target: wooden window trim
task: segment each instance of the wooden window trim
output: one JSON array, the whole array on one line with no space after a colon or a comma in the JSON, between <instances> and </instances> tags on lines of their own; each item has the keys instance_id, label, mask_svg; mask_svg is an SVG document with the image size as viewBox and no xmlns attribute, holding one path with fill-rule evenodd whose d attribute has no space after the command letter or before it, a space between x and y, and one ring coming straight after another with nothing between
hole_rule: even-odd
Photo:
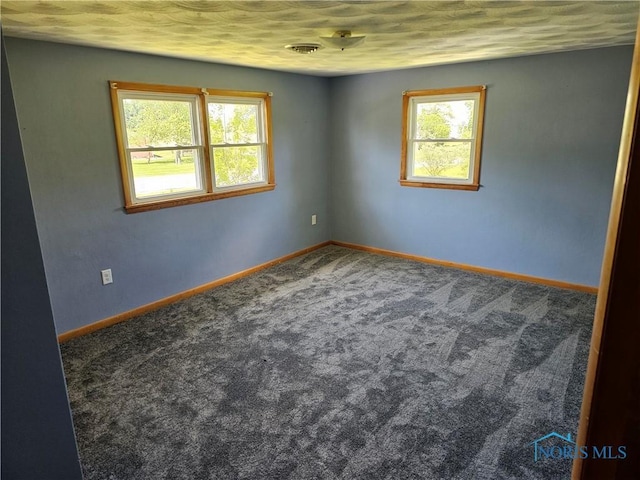
<instances>
[{"instance_id":1,"label":"wooden window trim","mask_svg":"<svg viewBox=\"0 0 640 480\"><path fill-rule=\"evenodd\" d=\"M135 213L203 202L270 191L276 188L273 155L271 115L271 94L267 92L260 92L233 90L228 90L116 81L109 81L110 94L124 198L125 202L124 209L127 213ZM133 201L131 187L132 178L130 177L123 131L118 90L125 90L165 94L184 94L197 96L200 109L199 124L195 127L200 129L200 133L203 145L204 181L205 192L188 193L178 198L156 199L148 201ZM216 96L261 99L264 103L264 113L266 152L266 183L243 185L214 190L211 154L211 145L207 118L207 98Z\"/></svg>"},{"instance_id":2,"label":"wooden window trim","mask_svg":"<svg viewBox=\"0 0 640 480\"><path fill-rule=\"evenodd\" d=\"M458 190L477 191L480 187L480 168L481 160L486 90L486 86L470 86L464 87L408 91L403 93L402 116L402 138L401 149L400 178L399 182L401 186L425 188L451 189ZM478 121L476 130L473 172L472 183L459 183L454 181L440 182L435 181L431 178L425 181L421 181L409 177L408 166L408 153L407 149L409 140L409 110L411 98L415 97L430 96L464 94L467 93L479 93L478 108Z\"/></svg>"},{"instance_id":3,"label":"wooden window trim","mask_svg":"<svg viewBox=\"0 0 640 480\"><path fill-rule=\"evenodd\" d=\"M134 204L125 206L126 213L135 213L172 207L211 201L227 198L247 195L275 190L276 184L262 184L264 185L255 186L248 188L237 189L216 193L197 194L189 197L174 198L166 200Z\"/></svg>"}]
</instances>

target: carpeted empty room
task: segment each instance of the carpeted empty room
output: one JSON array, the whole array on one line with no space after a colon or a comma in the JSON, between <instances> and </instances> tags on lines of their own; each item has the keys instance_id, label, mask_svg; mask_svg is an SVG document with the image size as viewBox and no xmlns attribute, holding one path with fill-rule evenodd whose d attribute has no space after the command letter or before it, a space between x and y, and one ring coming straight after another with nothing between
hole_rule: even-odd
<instances>
[{"instance_id":1,"label":"carpeted empty room","mask_svg":"<svg viewBox=\"0 0 640 480\"><path fill-rule=\"evenodd\" d=\"M568 479L571 462L532 462L530 442L545 431L574 432L577 426L596 295L504 279L329 245L257 273L120 324L69 341L61 346L80 454L86 480L121 479Z\"/></svg>"},{"instance_id":2,"label":"carpeted empty room","mask_svg":"<svg viewBox=\"0 0 640 480\"><path fill-rule=\"evenodd\" d=\"M0 375L1 379L0 476L4 480L627 480L640 468L640 355L639 291L640 197L640 1L283 0L0 0L2 102Z\"/></svg>"}]
</instances>

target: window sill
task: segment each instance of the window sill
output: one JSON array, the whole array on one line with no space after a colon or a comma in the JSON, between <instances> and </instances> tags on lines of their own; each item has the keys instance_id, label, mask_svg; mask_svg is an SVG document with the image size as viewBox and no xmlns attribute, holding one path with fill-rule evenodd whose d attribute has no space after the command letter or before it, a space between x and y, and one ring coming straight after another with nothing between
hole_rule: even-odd
<instances>
[{"instance_id":1,"label":"window sill","mask_svg":"<svg viewBox=\"0 0 640 480\"><path fill-rule=\"evenodd\" d=\"M209 193L176 199L162 200L152 202L127 205L124 208L127 213L136 213L167 208L184 205L206 202L226 198L246 195L264 192L274 190L276 186L275 184L267 184L254 187L226 191L215 193Z\"/></svg>"},{"instance_id":2,"label":"window sill","mask_svg":"<svg viewBox=\"0 0 640 480\"><path fill-rule=\"evenodd\" d=\"M450 189L458 190L477 191L479 190L480 186L479 184L466 184L444 183L438 183L422 182L411 180L405 180L401 179L399 182L401 186L414 187L427 188Z\"/></svg>"}]
</instances>

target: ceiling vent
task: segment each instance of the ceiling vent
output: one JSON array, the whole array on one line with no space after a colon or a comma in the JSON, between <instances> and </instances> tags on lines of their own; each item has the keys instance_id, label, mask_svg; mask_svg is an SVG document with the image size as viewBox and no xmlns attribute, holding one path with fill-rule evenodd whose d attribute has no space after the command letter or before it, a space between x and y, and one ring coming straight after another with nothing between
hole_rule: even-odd
<instances>
[{"instance_id":1,"label":"ceiling vent","mask_svg":"<svg viewBox=\"0 0 640 480\"><path fill-rule=\"evenodd\" d=\"M297 43L295 44L286 45L285 48L292 51L302 54L308 54L312 53L323 47L319 44L315 43Z\"/></svg>"}]
</instances>

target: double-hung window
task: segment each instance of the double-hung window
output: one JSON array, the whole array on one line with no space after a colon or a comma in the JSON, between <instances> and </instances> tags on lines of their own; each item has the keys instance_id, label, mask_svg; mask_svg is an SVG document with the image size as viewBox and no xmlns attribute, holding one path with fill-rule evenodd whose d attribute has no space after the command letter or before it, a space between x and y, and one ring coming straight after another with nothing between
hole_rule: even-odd
<instances>
[{"instance_id":1,"label":"double-hung window","mask_svg":"<svg viewBox=\"0 0 640 480\"><path fill-rule=\"evenodd\" d=\"M267 147L263 103L262 99L223 97L207 97L207 106L214 171L215 187L219 189L235 188L241 186L260 183L265 179L266 169Z\"/></svg>"},{"instance_id":2,"label":"double-hung window","mask_svg":"<svg viewBox=\"0 0 640 480\"><path fill-rule=\"evenodd\" d=\"M413 91L405 92L403 99L403 131L400 185L408 186L478 190L479 183L485 92L485 87L481 86L447 89Z\"/></svg>"},{"instance_id":3,"label":"double-hung window","mask_svg":"<svg viewBox=\"0 0 640 480\"><path fill-rule=\"evenodd\" d=\"M112 104L121 169L126 211L133 212L161 208L271 190L275 187L270 130L270 97L268 93L218 90L208 90L203 88L154 85L110 81Z\"/></svg>"}]
</instances>

